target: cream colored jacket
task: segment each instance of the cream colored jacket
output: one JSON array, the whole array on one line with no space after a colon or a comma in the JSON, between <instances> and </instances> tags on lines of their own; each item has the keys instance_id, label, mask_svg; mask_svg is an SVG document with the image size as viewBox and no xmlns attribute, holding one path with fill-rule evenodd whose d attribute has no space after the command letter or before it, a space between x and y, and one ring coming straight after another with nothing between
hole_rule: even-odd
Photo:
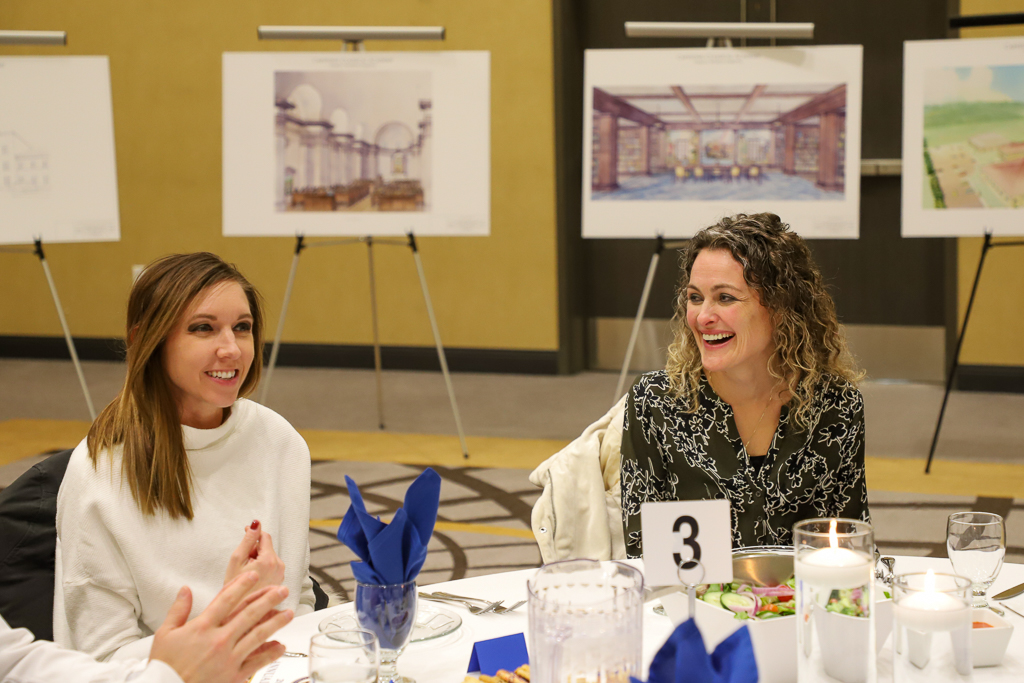
<instances>
[{"instance_id":1,"label":"cream colored jacket","mask_svg":"<svg viewBox=\"0 0 1024 683\"><path fill-rule=\"evenodd\" d=\"M620 483L620 449L627 394L601 418L586 428L578 438L538 466L530 475L530 481L544 490L532 510L532 526L544 563L560 560L585 558L599 560L626 559L622 521Z\"/></svg>"}]
</instances>

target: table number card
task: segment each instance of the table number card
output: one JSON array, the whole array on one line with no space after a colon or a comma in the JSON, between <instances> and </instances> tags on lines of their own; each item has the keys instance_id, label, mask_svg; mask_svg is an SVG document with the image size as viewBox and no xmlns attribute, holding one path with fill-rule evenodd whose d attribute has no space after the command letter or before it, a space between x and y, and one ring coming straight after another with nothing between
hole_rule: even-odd
<instances>
[{"instance_id":1,"label":"table number card","mask_svg":"<svg viewBox=\"0 0 1024 683\"><path fill-rule=\"evenodd\" d=\"M654 586L732 582L730 503L725 500L644 503L641 507L641 518L645 583Z\"/></svg>"}]
</instances>

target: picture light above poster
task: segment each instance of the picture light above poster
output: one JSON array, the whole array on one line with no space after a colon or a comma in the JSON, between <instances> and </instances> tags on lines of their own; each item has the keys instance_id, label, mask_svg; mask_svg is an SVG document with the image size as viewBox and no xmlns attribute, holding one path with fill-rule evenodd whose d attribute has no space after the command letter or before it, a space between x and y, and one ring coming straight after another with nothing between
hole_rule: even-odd
<instances>
[{"instance_id":1,"label":"picture light above poster","mask_svg":"<svg viewBox=\"0 0 1024 683\"><path fill-rule=\"evenodd\" d=\"M223 57L223 154L224 234L230 236L305 236L468 235L489 235L490 187L490 52L443 52L225 53Z\"/></svg>"},{"instance_id":2,"label":"picture light above poster","mask_svg":"<svg viewBox=\"0 0 1024 683\"><path fill-rule=\"evenodd\" d=\"M1013 38L912 41L905 42L902 231L904 237L938 237L1024 234L1024 38Z\"/></svg>"},{"instance_id":3,"label":"picture light above poster","mask_svg":"<svg viewBox=\"0 0 1024 683\"><path fill-rule=\"evenodd\" d=\"M583 236L593 238L686 238L725 215L763 211L777 212L806 238L857 238L859 207L862 52L861 46L825 46L805 48L732 49L728 48L587 50L585 57Z\"/></svg>"}]
</instances>

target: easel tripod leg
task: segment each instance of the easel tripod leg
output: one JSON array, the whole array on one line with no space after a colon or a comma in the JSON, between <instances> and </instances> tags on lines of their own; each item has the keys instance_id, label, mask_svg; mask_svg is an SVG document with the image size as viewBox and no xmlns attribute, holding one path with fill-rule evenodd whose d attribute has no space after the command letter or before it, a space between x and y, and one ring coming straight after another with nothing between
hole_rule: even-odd
<instances>
[{"instance_id":1,"label":"easel tripod leg","mask_svg":"<svg viewBox=\"0 0 1024 683\"><path fill-rule=\"evenodd\" d=\"M986 255L992 245L991 240L991 233L985 233L983 244L978 266L966 310L964 321L959 334L950 369L948 373L943 399L926 463L925 474L929 473L941 428L948 400L958 367L960 353L981 275Z\"/></svg>"},{"instance_id":2,"label":"easel tripod leg","mask_svg":"<svg viewBox=\"0 0 1024 683\"><path fill-rule=\"evenodd\" d=\"M96 419L96 413L77 352L70 332L51 272L43 252L41 240L35 240L35 253L39 258L55 304L58 316L69 352L86 401L91 420Z\"/></svg>"},{"instance_id":3,"label":"easel tripod leg","mask_svg":"<svg viewBox=\"0 0 1024 683\"><path fill-rule=\"evenodd\" d=\"M373 248L373 239L370 235L366 240L368 255L370 294L371 311L373 334L373 343L377 396L378 423L381 430L385 429L383 405L381 348L379 337L378 315L375 291L375 278Z\"/></svg>"},{"instance_id":4,"label":"easel tripod leg","mask_svg":"<svg viewBox=\"0 0 1024 683\"><path fill-rule=\"evenodd\" d=\"M450 378L448 367L429 293L421 260L412 234L409 234L410 246L412 250L423 293L444 379L452 408L458 435L464 458L468 459L469 455L459 411Z\"/></svg>"},{"instance_id":5,"label":"easel tripod leg","mask_svg":"<svg viewBox=\"0 0 1024 683\"><path fill-rule=\"evenodd\" d=\"M633 352L643 318L662 250L663 244L660 237L658 247L652 255L640 302L634 322L616 389L613 399L613 403L617 402L623 394Z\"/></svg>"},{"instance_id":6,"label":"easel tripod leg","mask_svg":"<svg viewBox=\"0 0 1024 683\"><path fill-rule=\"evenodd\" d=\"M262 385L259 400L261 404L266 405L270 384L277 360L285 321L301 252L305 248L303 235L298 235L297 241L286 287L282 308L277 327L266 374L262 381Z\"/></svg>"}]
</instances>

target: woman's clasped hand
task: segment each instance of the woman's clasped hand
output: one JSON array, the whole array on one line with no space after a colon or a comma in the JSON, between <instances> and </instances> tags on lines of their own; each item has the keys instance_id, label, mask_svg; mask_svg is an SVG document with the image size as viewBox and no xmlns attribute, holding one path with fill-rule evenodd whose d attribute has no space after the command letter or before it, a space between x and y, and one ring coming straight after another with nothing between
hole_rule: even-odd
<instances>
[{"instance_id":1,"label":"woman's clasped hand","mask_svg":"<svg viewBox=\"0 0 1024 683\"><path fill-rule=\"evenodd\" d=\"M258 520L254 520L246 529L242 541L231 554L224 580L225 586L244 572L254 572L258 578L254 591L269 586L280 585L285 575L285 564L274 551L271 535L262 530Z\"/></svg>"}]
</instances>

